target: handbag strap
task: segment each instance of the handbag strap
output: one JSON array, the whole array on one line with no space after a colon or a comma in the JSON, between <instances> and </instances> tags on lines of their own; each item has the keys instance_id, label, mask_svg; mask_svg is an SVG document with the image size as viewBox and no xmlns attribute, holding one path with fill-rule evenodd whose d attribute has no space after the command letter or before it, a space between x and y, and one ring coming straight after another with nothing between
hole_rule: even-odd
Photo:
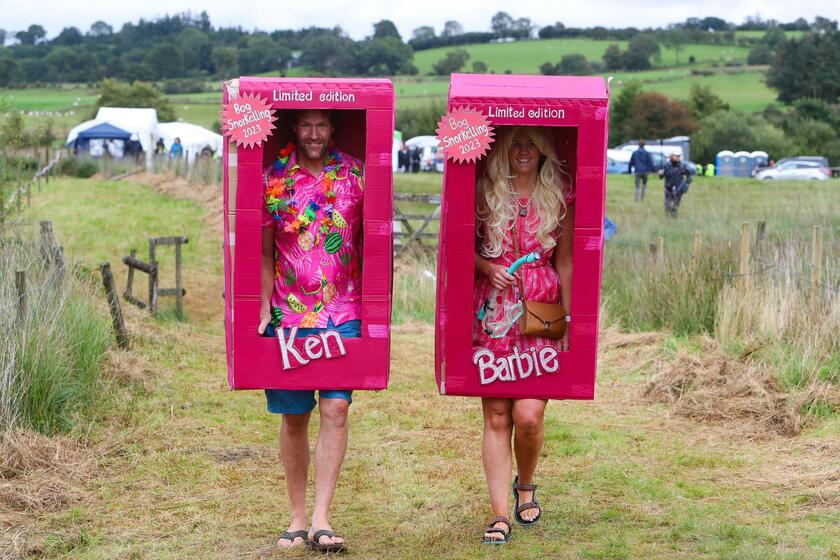
<instances>
[{"instance_id":1,"label":"handbag strap","mask_svg":"<svg viewBox=\"0 0 840 560\"><path fill-rule=\"evenodd\" d=\"M513 227L513 238L515 254L515 259L519 259L521 255L518 239L518 211L515 215ZM522 303L525 310L527 311L527 306L524 294L524 287L521 279L522 275L520 272L519 278L516 278L518 290L519 290L519 298ZM524 268L520 266L520 270L524 270Z\"/></svg>"}]
</instances>

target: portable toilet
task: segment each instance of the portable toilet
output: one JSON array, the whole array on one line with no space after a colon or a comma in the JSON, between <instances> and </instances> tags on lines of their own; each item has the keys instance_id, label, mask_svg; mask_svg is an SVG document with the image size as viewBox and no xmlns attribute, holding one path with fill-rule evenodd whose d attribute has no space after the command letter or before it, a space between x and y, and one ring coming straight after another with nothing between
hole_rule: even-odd
<instances>
[{"instance_id":1,"label":"portable toilet","mask_svg":"<svg viewBox=\"0 0 840 560\"><path fill-rule=\"evenodd\" d=\"M727 150L725 150L718 153L715 159L715 163L717 171L717 175L724 176L735 176L734 165L734 152Z\"/></svg>"},{"instance_id":2,"label":"portable toilet","mask_svg":"<svg viewBox=\"0 0 840 560\"><path fill-rule=\"evenodd\" d=\"M769 157L767 153L763 151L753 151L750 155L752 159L752 166L753 170L756 170L768 167L769 161Z\"/></svg>"},{"instance_id":3,"label":"portable toilet","mask_svg":"<svg viewBox=\"0 0 840 560\"><path fill-rule=\"evenodd\" d=\"M749 152L743 151L734 152L733 159L734 157L734 171L733 176L740 177L750 177L752 174L753 165L752 164L752 158Z\"/></svg>"}]
</instances>

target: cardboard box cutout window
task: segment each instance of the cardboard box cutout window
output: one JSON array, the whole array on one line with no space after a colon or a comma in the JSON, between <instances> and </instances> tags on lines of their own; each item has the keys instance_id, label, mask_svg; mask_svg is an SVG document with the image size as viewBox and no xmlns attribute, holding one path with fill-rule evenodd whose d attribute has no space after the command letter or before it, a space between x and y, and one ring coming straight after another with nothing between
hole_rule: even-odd
<instances>
[{"instance_id":1,"label":"cardboard box cutout window","mask_svg":"<svg viewBox=\"0 0 840 560\"><path fill-rule=\"evenodd\" d=\"M394 91L390 80L243 78L225 83L223 98L225 104L241 95L254 94L269 102L278 118L269 140L251 148L226 143L224 159L225 259L225 313L229 386L235 389L385 389L388 383L392 278L392 235L393 189L391 168L394 119ZM266 171L276 162L283 148L296 137L292 129L297 109L324 109L332 111L334 149L350 157L337 156L334 175L318 183L301 171L293 188L285 189L285 179L295 172L294 166L278 168L285 203L273 214L265 210ZM283 237L276 247L289 247L280 259L275 253L275 292L281 337L259 336L263 228L273 221L277 229L295 238ZM347 318L361 321L361 337L340 336L332 329L326 334L303 336L299 329L337 324ZM349 207L346 198L354 199Z\"/></svg>"},{"instance_id":2,"label":"cardboard box cutout window","mask_svg":"<svg viewBox=\"0 0 840 560\"><path fill-rule=\"evenodd\" d=\"M449 95L449 109L470 106L486 115L499 138L505 127L521 125L549 128L558 157L571 179L575 195L571 316L569 351L557 352L557 344L489 352L479 343L476 332L480 327L474 303L476 234L475 213L476 182L484 176L487 157L475 164L456 163L448 159L445 164L436 315L436 380L441 394L511 398L594 399L603 242L603 225L605 205L605 173L609 91L604 79L591 77L566 77L452 74Z\"/></svg>"}]
</instances>

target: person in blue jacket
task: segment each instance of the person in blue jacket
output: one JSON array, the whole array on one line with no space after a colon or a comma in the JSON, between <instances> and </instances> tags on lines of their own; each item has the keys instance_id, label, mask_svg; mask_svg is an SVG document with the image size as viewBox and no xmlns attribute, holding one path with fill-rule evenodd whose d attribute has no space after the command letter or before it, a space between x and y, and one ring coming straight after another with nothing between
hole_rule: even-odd
<instances>
[{"instance_id":1,"label":"person in blue jacket","mask_svg":"<svg viewBox=\"0 0 840 560\"><path fill-rule=\"evenodd\" d=\"M643 139L638 142L638 148L631 156L628 166L628 173L635 173L635 201L639 202L643 201L648 178L648 174L655 171L653 161L650 153L645 150L645 140Z\"/></svg>"},{"instance_id":2,"label":"person in blue jacket","mask_svg":"<svg viewBox=\"0 0 840 560\"><path fill-rule=\"evenodd\" d=\"M170 149L170 157L174 159L179 159L183 157L183 147L180 138L176 137Z\"/></svg>"}]
</instances>

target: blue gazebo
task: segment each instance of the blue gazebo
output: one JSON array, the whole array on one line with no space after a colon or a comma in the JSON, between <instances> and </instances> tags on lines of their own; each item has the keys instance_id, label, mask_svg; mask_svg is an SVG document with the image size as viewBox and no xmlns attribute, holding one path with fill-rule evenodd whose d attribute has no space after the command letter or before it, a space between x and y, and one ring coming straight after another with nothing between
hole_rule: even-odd
<instances>
[{"instance_id":1,"label":"blue gazebo","mask_svg":"<svg viewBox=\"0 0 840 560\"><path fill-rule=\"evenodd\" d=\"M120 140L127 144L131 138L131 133L106 122L102 122L84 130L80 131L76 137L67 144L75 152L88 152L90 149L90 142L93 140Z\"/></svg>"}]
</instances>

